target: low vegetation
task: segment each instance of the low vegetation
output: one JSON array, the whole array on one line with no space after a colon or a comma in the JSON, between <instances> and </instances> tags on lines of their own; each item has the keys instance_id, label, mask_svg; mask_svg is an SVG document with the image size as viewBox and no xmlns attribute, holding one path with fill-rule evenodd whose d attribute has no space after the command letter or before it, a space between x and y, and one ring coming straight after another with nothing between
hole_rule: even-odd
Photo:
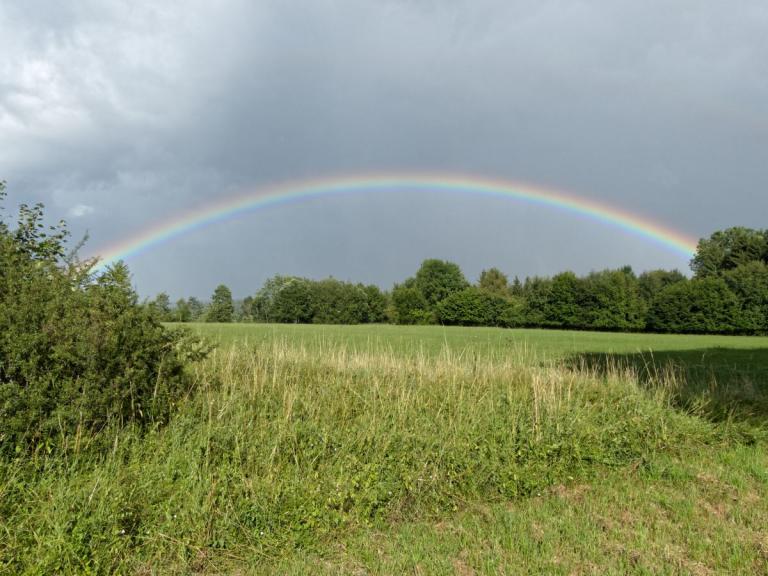
<instances>
[{"instance_id":1,"label":"low vegetation","mask_svg":"<svg viewBox=\"0 0 768 576\"><path fill-rule=\"evenodd\" d=\"M384 339L351 345L316 333L309 341L278 336L221 346L192 371L194 393L178 405L168 425L141 433L133 426L90 434L65 458L16 458L1 464L3 535L0 562L9 572L110 572L214 573L232 571L353 571L358 564L377 573L398 567L410 569L443 546L453 546L456 561L490 573L513 558L546 567L536 552L547 533L556 538L549 550L579 545L577 527L591 518L583 512L565 521L575 532L558 534L547 515L533 511L543 497L554 513L560 492L580 491L599 501L610 541L627 550L585 548L559 559L562 570L610 560L616 567L632 565L633 550L643 550L636 535L622 545L617 504L610 503L622 489L640 501L649 484L676 503L705 467L702 457L721 463L741 453L750 467L725 473L738 475L743 483L722 488L728 496L751 498L748 511L726 500L735 520L723 519L717 535L720 553L739 545L739 557L718 558L679 540L672 529L648 537L655 547L679 546L678 555L717 570L765 566L757 521L767 515L763 495L768 479L757 464L765 445L762 427L738 418L710 419L705 400L680 411L677 400L681 382L664 373L649 381L618 365L609 371L572 366L523 344L501 348L476 343L423 350L418 344L396 349ZM493 535L510 537L510 511L519 510L539 526L516 538L530 547L526 553L508 540L510 558L481 561L483 554L500 554L502 548L470 547L487 526ZM666 522L683 527L688 537L712 529L704 515L665 516ZM740 531L728 536L724 526L733 520L750 534L751 544L740 545ZM366 535L390 534L405 548L394 550L381 540L368 542ZM469 531L468 541L440 538L441 524L449 533ZM657 566L673 565L644 554L640 557ZM454 338L471 337L473 331L459 328ZM428 565L438 574L447 558ZM591 532L590 547L597 546L599 533ZM371 545L387 551L380 561ZM339 555L340 544L355 551ZM628 477L635 491L621 484ZM108 451L89 449L105 443Z\"/></svg>"}]
</instances>

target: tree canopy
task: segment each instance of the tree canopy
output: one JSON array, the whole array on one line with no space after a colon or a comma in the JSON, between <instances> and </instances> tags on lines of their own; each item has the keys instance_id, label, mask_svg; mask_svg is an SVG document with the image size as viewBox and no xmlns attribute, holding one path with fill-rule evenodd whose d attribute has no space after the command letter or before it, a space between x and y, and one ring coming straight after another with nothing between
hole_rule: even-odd
<instances>
[{"instance_id":1,"label":"tree canopy","mask_svg":"<svg viewBox=\"0 0 768 576\"><path fill-rule=\"evenodd\" d=\"M229 323L233 321L234 315L234 305L231 291L226 285L222 284L215 289L212 297L210 305L207 312L206 319L209 322Z\"/></svg>"},{"instance_id":2,"label":"tree canopy","mask_svg":"<svg viewBox=\"0 0 768 576\"><path fill-rule=\"evenodd\" d=\"M697 277L717 276L727 271L752 262L762 262L768 264L768 230L757 230L741 227L734 227L721 231L717 231L708 238L699 241L696 253L691 262L691 268Z\"/></svg>"},{"instance_id":3,"label":"tree canopy","mask_svg":"<svg viewBox=\"0 0 768 576\"><path fill-rule=\"evenodd\" d=\"M161 294L148 304L160 320L190 321L204 317L211 321L233 321L346 324L385 322L404 324L443 324L561 328L587 330L738 333L747 334L768 333L768 231L736 227L720 231L701 241L690 265L694 273L692 280L678 270L649 270L638 275L629 267L594 271L582 276L568 270L550 277L527 277L522 283L516 275L510 283L506 274L496 267L482 270L477 283L472 287L457 263L436 259L425 259L412 277L394 285L391 291L383 291L376 286L341 281L331 278L320 280L278 275L267 280L259 291L232 306L231 293L222 285L203 314L204 305L193 298L179 301L175 308L170 307L167 295Z\"/></svg>"},{"instance_id":4,"label":"tree canopy","mask_svg":"<svg viewBox=\"0 0 768 576\"><path fill-rule=\"evenodd\" d=\"M432 310L440 302L452 294L468 287L469 285L460 268L456 263L435 259L428 259L423 262L415 275L414 286L422 295Z\"/></svg>"}]
</instances>

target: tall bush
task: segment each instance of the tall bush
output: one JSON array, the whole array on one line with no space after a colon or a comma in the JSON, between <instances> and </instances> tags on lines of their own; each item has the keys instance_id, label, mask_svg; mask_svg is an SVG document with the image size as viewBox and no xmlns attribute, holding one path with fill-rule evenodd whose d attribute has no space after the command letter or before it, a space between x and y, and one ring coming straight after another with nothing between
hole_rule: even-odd
<instances>
[{"instance_id":1,"label":"tall bush","mask_svg":"<svg viewBox=\"0 0 768 576\"><path fill-rule=\"evenodd\" d=\"M111 422L135 422L142 424L164 421L188 385L184 369L185 361L197 355L188 345L193 341L186 333L166 330L147 307L140 306L126 267L121 262L98 276L91 273L94 261L80 262L66 254L67 229L64 223L48 228L43 225L43 205L21 205L15 229L0 219L0 455L7 455L30 447L54 445L57 438L104 427ZM0 186L0 205L6 196Z\"/></svg>"}]
</instances>

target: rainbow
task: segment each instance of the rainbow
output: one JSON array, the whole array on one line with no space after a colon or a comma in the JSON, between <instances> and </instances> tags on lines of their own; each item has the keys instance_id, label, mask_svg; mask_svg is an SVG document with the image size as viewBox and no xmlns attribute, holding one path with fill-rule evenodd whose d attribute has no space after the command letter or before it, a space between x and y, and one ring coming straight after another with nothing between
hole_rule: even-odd
<instances>
[{"instance_id":1,"label":"rainbow","mask_svg":"<svg viewBox=\"0 0 768 576\"><path fill-rule=\"evenodd\" d=\"M182 235L263 208L335 195L398 191L459 193L511 199L561 210L591 219L652 242L689 259L696 250L697 240L681 232L610 205L560 191L549 190L528 184L474 177L421 174L363 175L289 182L261 188L222 199L163 221L159 221L136 234L97 252L100 259L96 269L102 269L120 260L127 260Z\"/></svg>"}]
</instances>

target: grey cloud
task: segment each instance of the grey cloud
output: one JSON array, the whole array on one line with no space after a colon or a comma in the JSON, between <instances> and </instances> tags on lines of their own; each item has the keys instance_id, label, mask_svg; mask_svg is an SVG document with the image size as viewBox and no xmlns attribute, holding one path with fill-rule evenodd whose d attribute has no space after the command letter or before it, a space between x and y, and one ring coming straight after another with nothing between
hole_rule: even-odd
<instances>
[{"instance_id":1,"label":"grey cloud","mask_svg":"<svg viewBox=\"0 0 768 576\"><path fill-rule=\"evenodd\" d=\"M14 198L43 200L62 213L81 203L98 211L71 224L79 232L89 227L94 250L157 221L233 192L275 181L354 172L412 170L463 172L557 186L637 212L697 236L734 224L762 227L768 208L768 162L768 5L757 0L734 3L686 0L681 2L453 0L449 2L349 0L290 3L85 2L51 7L39 1L0 8L0 168ZM228 277L236 293L246 294L273 273L328 274L388 285L412 272L419 259L432 255L458 260L474 276L482 266L498 265L512 274L550 273L568 267L579 271L628 263L638 268L687 265L683 259L625 234L572 217L511 202L499 206L479 199L395 194L351 200L331 199L261 212L225 227L209 228L130 261L142 292L204 293Z\"/></svg>"}]
</instances>

